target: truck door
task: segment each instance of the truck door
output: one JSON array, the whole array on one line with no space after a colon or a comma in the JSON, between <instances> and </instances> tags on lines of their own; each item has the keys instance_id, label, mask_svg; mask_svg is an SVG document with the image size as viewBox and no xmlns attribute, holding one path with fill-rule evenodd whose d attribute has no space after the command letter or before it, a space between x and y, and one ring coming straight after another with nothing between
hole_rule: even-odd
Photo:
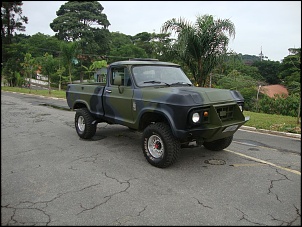
<instances>
[{"instance_id":1,"label":"truck door","mask_svg":"<svg viewBox=\"0 0 302 227\"><path fill-rule=\"evenodd\" d=\"M112 122L124 125L132 124L134 120L133 119L133 110L132 106L133 92L132 83L129 71L127 67L113 67L109 72L107 85L104 92L104 106L105 116Z\"/></svg>"}]
</instances>

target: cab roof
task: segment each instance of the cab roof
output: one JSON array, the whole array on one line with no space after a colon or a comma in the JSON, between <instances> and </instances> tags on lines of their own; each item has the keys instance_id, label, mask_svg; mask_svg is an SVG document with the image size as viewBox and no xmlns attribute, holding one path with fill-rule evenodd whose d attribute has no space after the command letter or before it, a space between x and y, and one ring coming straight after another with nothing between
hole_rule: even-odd
<instances>
[{"instance_id":1,"label":"cab roof","mask_svg":"<svg viewBox=\"0 0 302 227\"><path fill-rule=\"evenodd\" d=\"M125 65L159 65L172 66L176 67L175 66L179 67L179 65L174 63L168 62L164 62L157 60L159 59L145 58L134 58L132 59L131 59L123 61L119 61L111 63L110 66Z\"/></svg>"}]
</instances>

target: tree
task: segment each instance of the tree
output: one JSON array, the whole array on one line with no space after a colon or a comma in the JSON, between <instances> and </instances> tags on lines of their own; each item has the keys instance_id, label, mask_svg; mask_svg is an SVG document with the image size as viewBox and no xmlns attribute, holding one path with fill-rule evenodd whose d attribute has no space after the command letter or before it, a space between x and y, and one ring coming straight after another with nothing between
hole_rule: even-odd
<instances>
[{"instance_id":1,"label":"tree","mask_svg":"<svg viewBox=\"0 0 302 227\"><path fill-rule=\"evenodd\" d=\"M1 9L1 15L2 27L1 31L2 47L8 45L12 43L13 32L16 31L25 31L25 27L23 23L28 23L28 19L26 16L22 16L22 10L21 6L23 5L22 1L13 1L9 2L2 2ZM9 57L6 52L5 52L3 47L2 49L2 62L6 62L7 61Z\"/></svg>"},{"instance_id":2,"label":"tree","mask_svg":"<svg viewBox=\"0 0 302 227\"><path fill-rule=\"evenodd\" d=\"M70 41L78 41L84 37L93 36L93 32L98 30L100 27L106 29L107 29L110 24L108 20L106 15L102 13L103 9L102 5L97 1L69 1L60 7L60 9L55 13L58 17L54 19L50 26L53 31L56 32L56 37L61 40Z\"/></svg>"},{"instance_id":3,"label":"tree","mask_svg":"<svg viewBox=\"0 0 302 227\"><path fill-rule=\"evenodd\" d=\"M104 60L100 60L102 61L94 61L89 67L89 68L85 66L82 66L86 71L87 74L97 72L95 71L102 68L106 68L107 66L107 62Z\"/></svg>"},{"instance_id":4,"label":"tree","mask_svg":"<svg viewBox=\"0 0 302 227\"><path fill-rule=\"evenodd\" d=\"M21 63L21 67L22 66L24 70L25 77L29 79L29 86L30 90L29 93L31 93L31 82L33 71L35 68L35 67L39 66L35 63L35 60L30 53L26 53L25 58L24 56L24 61L25 62Z\"/></svg>"},{"instance_id":5,"label":"tree","mask_svg":"<svg viewBox=\"0 0 302 227\"><path fill-rule=\"evenodd\" d=\"M61 55L64 63L65 63L67 70L68 68L69 82L72 83L72 76L71 71L72 73L72 68L74 60L76 57L78 53L78 43L76 42L70 42L66 43L62 43L61 46Z\"/></svg>"},{"instance_id":6,"label":"tree","mask_svg":"<svg viewBox=\"0 0 302 227\"><path fill-rule=\"evenodd\" d=\"M44 56L45 52L46 53L52 54L54 57L58 57L59 55L60 50L60 46L63 41L59 40L53 36L43 34L39 32L24 40L23 41L24 44L28 46L28 50L27 51L31 53L33 57L39 57Z\"/></svg>"},{"instance_id":7,"label":"tree","mask_svg":"<svg viewBox=\"0 0 302 227\"><path fill-rule=\"evenodd\" d=\"M290 93L297 94L298 94L299 100L298 112L297 117L297 123L300 123L301 105L301 48L290 48L288 49L291 54L292 55L287 56L282 62L282 69L280 70L284 70L286 72L290 72L290 75L284 77L284 73L280 73L280 77L283 77L290 91ZM292 69L287 69L290 68Z\"/></svg>"},{"instance_id":8,"label":"tree","mask_svg":"<svg viewBox=\"0 0 302 227\"><path fill-rule=\"evenodd\" d=\"M133 42L136 46L141 48L144 49L148 56L151 56L153 52L153 48L151 44L151 42L153 38L152 34L147 32L141 32L143 33L139 33L132 37Z\"/></svg>"},{"instance_id":9,"label":"tree","mask_svg":"<svg viewBox=\"0 0 302 227\"><path fill-rule=\"evenodd\" d=\"M58 66L59 65L57 60L53 58L53 55L46 53L45 53L43 57L38 59L40 60L39 63L41 66L41 70L42 74L47 76L48 78L48 86L49 94L51 94L51 77L57 72Z\"/></svg>"},{"instance_id":10,"label":"tree","mask_svg":"<svg viewBox=\"0 0 302 227\"><path fill-rule=\"evenodd\" d=\"M110 51L109 55L113 55L117 53L121 47L127 45L131 45L133 44L132 39L132 37L119 32L111 32L110 35Z\"/></svg>"},{"instance_id":11,"label":"tree","mask_svg":"<svg viewBox=\"0 0 302 227\"><path fill-rule=\"evenodd\" d=\"M189 67L195 80L199 85L204 86L207 78L215 66L222 61L222 56L224 56L227 50L229 39L225 32L231 37L235 37L235 26L229 19L223 20L219 19L215 21L212 15L204 15L202 16L198 16L195 23L193 24L180 17L178 20L174 18L165 22L161 29L164 32L172 31L177 35L177 39L173 45L172 43L172 50L175 55Z\"/></svg>"},{"instance_id":12,"label":"tree","mask_svg":"<svg viewBox=\"0 0 302 227\"><path fill-rule=\"evenodd\" d=\"M281 80L283 84L287 87L290 93L301 90L293 85L298 84L300 85L301 81L301 48L298 48L294 53L285 57L282 61L282 62L280 66L280 71L278 76Z\"/></svg>"},{"instance_id":13,"label":"tree","mask_svg":"<svg viewBox=\"0 0 302 227\"><path fill-rule=\"evenodd\" d=\"M268 84L278 84L280 83L280 79L278 77L280 65L280 62L276 61L272 61L268 60L269 61L256 61L251 65L257 67L261 75L265 80Z\"/></svg>"},{"instance_id":14,"label":"tree","mask_svg":"<svg viewBox=\"0 0 302 227\"><path fill-rule=\"evenodd\" d=\"M114 58L114 61L123 60L131 58L146 58L148 57L144 49L140 48L133 44L125 44L127 45L123 45L120 49L115 49L115 50L110 52L110 54L113 55L108 57L110 58Z\"/></svg>"},{"instance_id":15,"label":"tree","mask_svg":"<svg viewBox=\"0 0 302 227\"><path fill-rule=\"evenodd\" d=\"M170 37L170 33L159 33L161 34L152 33L152 38L151 43L152 49L152 53L149 57L158 59L162 61L173 61L174 59L174 57L170 55L169 48L170 44L172 41L172 39Z\"/></svg>"},{"instance_id":16,"label":"tree","mask_svg":"<svg viewBox=\"0 0 302 227\"><path fill-rule=\"evenodd\" d=\"M62 82L66 82L68 81L68 77L66 77L62 75L66 70L66 68L62 66L62 68L59 64L59 67L56 72L54 76L60 77L59 78L58 87L60 92L61 90L61 88Z\"/></svg>"},{"instance_id":17,"label":"tree","mask_svg":"<svg viewBox=\"0 0 302 227\"><path fill-rule=\"evenodd\" d=\"M106 15L102 13L104 7L97 1L69 1L61 6L57 12L57 16L50 25L51 29L56 32L55 36L60 40L75 42L78 42L79 57L78 55L80 70L84 66L88 66L98 56L103 56L109 53L109 36L110 34L108 28L110 24ZM83 71L79 70L81 83L83 80Z\"/></svg>"},{"instance_id":18,"label":"tree","mask_svg":"<svg viewBox=\"0 0 302 227\"><path fill-rule=\"evenodd\" d=\"M245 101L244 105L244 109L247 110L252 110L254 107L256 102L255 98L254 98L257 91L257 82L256 80L249 76L244 75L240 72L235 69L227 75L220 78L215 85L215 87L219 88L226 89L238 90L243 96Z\"/></svg>"}]
</instances>

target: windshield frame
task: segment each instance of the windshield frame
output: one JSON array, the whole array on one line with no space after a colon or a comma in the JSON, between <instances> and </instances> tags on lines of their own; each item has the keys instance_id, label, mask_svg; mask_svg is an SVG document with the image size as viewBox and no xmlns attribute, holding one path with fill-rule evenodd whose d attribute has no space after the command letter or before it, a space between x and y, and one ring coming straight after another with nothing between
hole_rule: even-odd
<instances>
[{"instance_id":1,"label":"windshield frame","mask_svg":"<svg viewBox=\"0 0 302 227\"><path fill-rule=\"evenodd\" d=\"M149 65L132 65L131 70L131 74L132 74L135 85L142 88L143 87L166 86L193 86L192 82L190 80L187 76L183 71L180 66L162 65L155 64L153 65L147 64Z\"/></svg>"}]
</instances>

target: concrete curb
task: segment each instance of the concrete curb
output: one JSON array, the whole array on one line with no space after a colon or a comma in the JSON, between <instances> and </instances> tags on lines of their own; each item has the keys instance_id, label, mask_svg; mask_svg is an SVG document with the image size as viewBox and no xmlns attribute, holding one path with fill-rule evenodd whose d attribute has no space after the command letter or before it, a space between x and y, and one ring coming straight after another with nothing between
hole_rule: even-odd
<instances>
[{"instance_id":1,"label":"concrete curb","mask_svg":"<svg viewBox=\"0 0 302 227\"><path fill-rule=\"evenodd\" d=\"M239 128L245 130L249 131L253 131L269 134L284 136L288 137L297 138L301 139L301 134L290 133L284 132L275 131L262 129L258 129L254 127L246 126L242 126Z\"/></svg>"}]
</instances>

